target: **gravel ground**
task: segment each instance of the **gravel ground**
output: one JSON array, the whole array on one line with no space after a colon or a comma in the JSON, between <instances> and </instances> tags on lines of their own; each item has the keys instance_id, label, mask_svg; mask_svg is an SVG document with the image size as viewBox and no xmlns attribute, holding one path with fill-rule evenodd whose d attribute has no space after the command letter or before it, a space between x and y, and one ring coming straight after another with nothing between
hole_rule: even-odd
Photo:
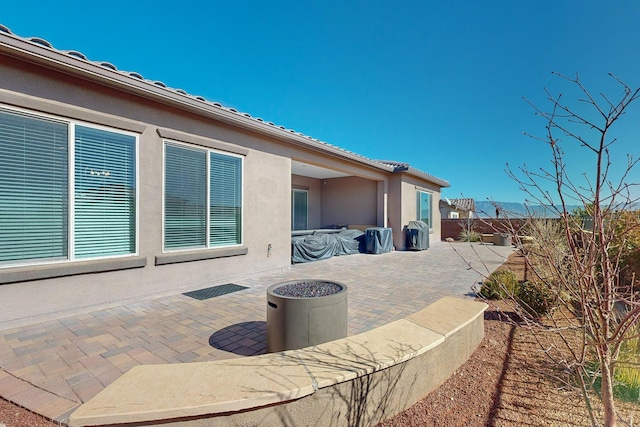
<instances>
[{"instance_id":1,"label":"gravel ground","mask_svg":"<svg viewBox=\"0 0 640 427\"><path fill-rule=\"evenodd\" d=\"M518 324L507 303L489 301L489 308L485 314L485 338L467 362L454 373L444 384L411 407L377 427L422 426L473 427L530 426L591 426L584 401L574 392L561 387L557 380L543 374L550 371L547 360L543 355L540 345L528 329ZM624 419L637 426L640 419L640 402L634 404L617 402L617 406ZM508 268L515 272L520 281L524 275L524 263L522 257L515 252L501 268ZM595 412L600 410L597 398L593 398Z\"/></svg>"},{"instance_id":2,"label":"gravel ground","mask_svg":"<svg viewBox=\"0 0 640 427\"><path fill-rule=\"evenodd\" d=\"M581 400L570 394L559 391L551 381L543 381L529 364L532 360L537 358L538 346L529 336L511 323L500 319L499 311L491 310L485 314L485 338L469 360L460 368L441 386L410 408L383 423L379 427L414 426L496 426L590 426Z\"/></svg>"}]
</instances>

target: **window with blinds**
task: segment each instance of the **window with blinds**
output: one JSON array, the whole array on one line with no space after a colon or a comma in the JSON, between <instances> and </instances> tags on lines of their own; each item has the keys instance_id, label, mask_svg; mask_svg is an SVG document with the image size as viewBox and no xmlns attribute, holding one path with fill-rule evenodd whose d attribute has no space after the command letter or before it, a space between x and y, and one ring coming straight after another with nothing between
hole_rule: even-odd
<instances>
[{"instance_id":1,"label":"window with blinds","mask_svg":"<svg viewBox=\"0 0 640 427\"><path fill-rule=\"evenodd\" d=\"M46 259L66 259L68 252L68 124L39 118L23 114L0 110L0 263L19 263L23 261Z\"/></svg>"},{"instance_id":2,"label":"window with blinds","mask_svg":"<svg viewBox=\"0 0 640 427\"><path fill-rule=\"evenodd\" d=\"M209 226L210 246L223 246L239 244L242 242L242 162L241 158L222 154L215 152L209 152L210 165L209 169L210 173Z\"/></svg>"},{"instance_id":3,"label":"window with blinds","mask_svg":"<svg viewBox=\"0 0 640 427\"><path fill-rule=\"evenodd\" d=\"M206 152L172 144L167 144L165 148L165 179L164 236L165 248L175 249L182 248L197 248L206 247L207 199L207 181Z\"/></svg>"},{"instance_id":4,"label":"window with blinds","mask_svg":"<svg viewBox=\"0 0 640 427\"><path fill-rule=\"evenodd\" d=\"M76 258L81 258L130 254L135 252L136 200L135 181L135 137L81 126L75 126L75 227L74 250Z\"/></svg>"},{"instance_id":5,"label":"window with blinds","mask_svg":"<svg viewBox=\"0 0 640 427\"><path fill-rule=\"evenodd\" d=\"M242 243L242 157L222 153L212 150L197 148L176 143L165 143L164 214L164 250L192 249L238 245Z\"/></svg>"},{"instance_id":6,"label":"window with blinds","mask_svg":"<svg viewBox=\"0 0 640 427\"><path fill-rule=\"evenodd\" d=\"M136 152L137 140L135 136L82 126L75 123L7 109L0 109L0 265L17 265L29 263L136 254Z\"/></svg>"}]
</instances>

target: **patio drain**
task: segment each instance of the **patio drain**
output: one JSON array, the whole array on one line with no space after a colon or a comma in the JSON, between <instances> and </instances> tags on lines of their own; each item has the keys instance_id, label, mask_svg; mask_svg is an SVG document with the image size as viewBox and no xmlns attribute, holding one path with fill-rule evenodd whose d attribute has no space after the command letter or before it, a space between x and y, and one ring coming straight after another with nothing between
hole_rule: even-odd
<instances>
[{"instance_id":1,"label":"patio drain","mask_svg":"<svg viewBox=\"0 0 640 427\"><path fill-rule=\"evenodd\" d=\"M194 291L183 293L185 296L200 300L204 300L224 295L246 289L248 289L248 287L238 285L234 284L225 284Z\"/></svg>"}]
</instances>

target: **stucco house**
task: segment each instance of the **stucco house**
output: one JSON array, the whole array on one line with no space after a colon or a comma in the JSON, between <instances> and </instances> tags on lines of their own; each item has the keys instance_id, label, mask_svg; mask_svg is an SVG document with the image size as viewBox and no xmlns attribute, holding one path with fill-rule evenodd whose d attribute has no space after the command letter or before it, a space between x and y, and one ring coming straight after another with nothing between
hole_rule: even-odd
<instances>
[{"instance_id":1,"label":"stucco house","mask_svg":"<svg viewBox=\"0 0 640 427\"><path fill-rule=\"evenodd\" d=\"M80 52L58 50L42 39L20 37L0 25L0 302L0 329L7 328L148 297L171 294L229 282L238 276L291 268L291 229L298 228L316 229L331 224L365 224L392 228L395 247L400 251L405 246L403 227L411 220L422 219L430 223L433 243L440 241L439 191L449 183L403 163L375 161L269 122L143 78L138 73L121 71L110 63L90 61Z\"/></svg>"},{"instance_id":2,"label":"stucco house","mask_svg":"<svg viewBox=\"0 0 640 427\"><path fill-rule=\"evenodd\" d=\"M439 201L440 215L442 219L468 219L474 217L475 209L475 203L474 199L468 198L455 198L451 199L445 198Z\"/></svg>"}]
</instances>

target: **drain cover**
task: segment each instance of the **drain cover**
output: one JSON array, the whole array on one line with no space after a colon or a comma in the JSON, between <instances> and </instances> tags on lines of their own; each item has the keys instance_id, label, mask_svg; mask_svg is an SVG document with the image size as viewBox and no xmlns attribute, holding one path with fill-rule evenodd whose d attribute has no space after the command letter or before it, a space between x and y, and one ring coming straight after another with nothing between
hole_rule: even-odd
<instances>
[{"instance_id":1,"label":"drain cover","mask_svg":"<svg viewBox=\"0 0 640 427\"><path fill-rule=\"evenodd\" d=\"M226 284L198 290L185 293L182 294L185 296L200 300L204 300L235 292L246 289L248 289L248 287L238 285L234 284Z\"/></svg>"}]
</instances>

